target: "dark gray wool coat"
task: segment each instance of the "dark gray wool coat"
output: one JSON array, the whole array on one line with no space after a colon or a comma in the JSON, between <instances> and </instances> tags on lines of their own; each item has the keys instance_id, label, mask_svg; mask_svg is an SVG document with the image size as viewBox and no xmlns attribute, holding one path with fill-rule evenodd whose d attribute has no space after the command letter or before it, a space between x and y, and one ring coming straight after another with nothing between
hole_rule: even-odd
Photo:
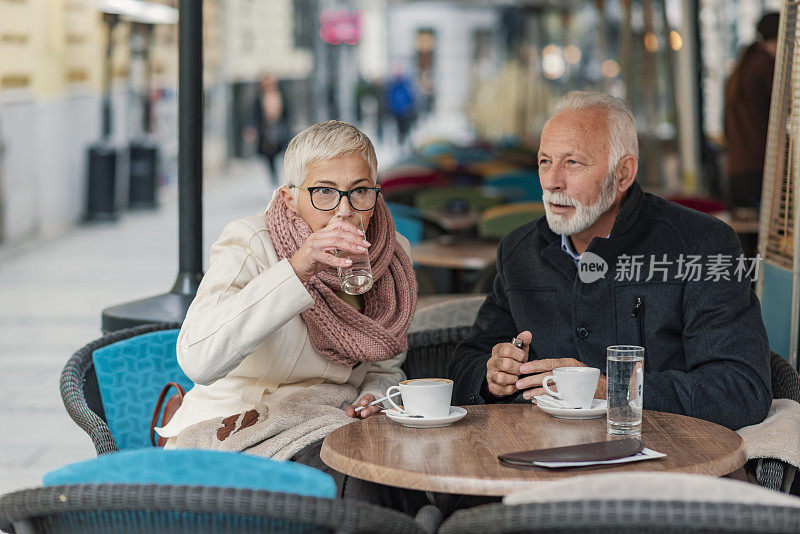
<instances>
[{"instance_id":1,"label":"dark gray wool coat","mask_svg":"<svg viewBox=\"0 0 800 534\"><path fill-rule=\"evenodd\" d=\"M511 401L521 395L497 399L486 390L486 364L493 346L529 329L533 334L529 359L572 357L605 373L607 346L622 344L645 346L644 409L690 415L735 429L763 421L772 402L768 343L758 301L750 286L752 272L748 278L736 267L753 266L739 260L743 250L733 229L717 219L643 192L634 182L608 238L594 238L587 249L609 263L605 278L583 284L573 259L561 249L561 237L551 231L544 217L515 229L500 242L497 261L498 272L492 289L478 314L470 336L455 349L448 373L454 380L454 404L476 404ZM633 269L623 267L641 264L638 280ZM688 264L701 267L700 273Z\"/></svg>"}]
</instances>

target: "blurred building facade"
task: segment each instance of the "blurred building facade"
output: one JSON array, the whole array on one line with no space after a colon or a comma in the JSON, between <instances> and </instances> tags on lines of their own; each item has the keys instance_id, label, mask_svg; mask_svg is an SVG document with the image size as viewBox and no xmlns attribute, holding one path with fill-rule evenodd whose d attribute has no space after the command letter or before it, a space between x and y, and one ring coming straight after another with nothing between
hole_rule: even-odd
<instances>
[{"instance_id":1,"label":"blurred building facade","mask_svg":"<svg viewBox=\"0 0 800 534\"><path fill-rule=\"evenodd\" d=\"M73 1L47 2L39 0L21 0L0 3L0 171L0 236L13 239L74 222L79 218L83 204L83 171L86 145L98 138L100 123L100 101L103 49L105 41L101 16L88 2Z\"/></svg>"},{"instance_id":2,"label":"blurred building facade","mask_svg":"<svg viewBox=\"0 0 800 534\"><path fill-rule=\"evenodd\" d=\"M467 110L474 91L476 76L489 76L496 72L505 53L502 37L506 30L502 23L502 8L456 2L390 3L388 14L388 77L403 72L413 79L416 90L418 113L432 115L444 128L439 134L451 138L457 138L473 131L468 120Z\"/></svg>"},{"instance_id":3,"label":"blurred building facade","mask_svg":"<svg viewBox=\"0 0 800 534\"><path fill-rule=\"evenodd\" d=\"M102 137L102 103L109 31L98 3L93 0L18 0L0 3L0 243L12 243L43 235L53 235L82 220L86 207L86 180L87 147ZM295 24L314 14L304 11L298 19L295 8L313 7L316 2L285 0L204 0L204 55L205 127L204 162L206 170L220 174L231 156L247 154L237 150L240 123L247 120L247 113L236 113L237 96L243 87L255 88L262 74L272 73L289 83L306 81L313 67L312 40L306 36L306 45L296 46ZM176 24L143 25L121 18L110 33L112 55L110 63L112 115L110 141L118 148L117 204L123 209L127 202L127 144L133 140L146 138L158 145L160 160L159 185L176 183L178 139L177 110L178 40ZM177 0L149 0L176 8ZM307 80L299 96L309 91Z\"/></svg>"},{"instance_id":4,"label":"blurred building facade","mask_svg":"<svg viewBox=\"0 0 800 534\"><path fill-rule=\"evenodd\" d=\"M278 79L293 134L313 122L335 118L356 122L384 142L383 130L393 131L386 109L385 84L398 74L407 77L414 89L416 117L436 126L433 133L455 140L515 138L534 147L552 101L571 89L598 89L629 100L640 128L642 155L641 180L653 189L698 191L709 186L699 177L709 139L722 150L722 88L743 46L752 41L755 22L764 10L778 8L781 0L611 0L550 2L534 0L484 2L465 0L204 0L205 165L209 170L222 175L229 159L252 156L256 149L251 130L260 77L268 74ZM0 0L0 244L56 232L82 219L86 195L86 148L101 137L107 26L95 0ZM145 136L160 147L162 185L174 184L177 170L177 28L173 23L148 27L123 20L112 31L111 90L113 109L111 140L119 149L117 189L120 207L125 207L127 190L126 145ZM150 0L176 8L178 0Z\"/></svg>"}]
</instances>

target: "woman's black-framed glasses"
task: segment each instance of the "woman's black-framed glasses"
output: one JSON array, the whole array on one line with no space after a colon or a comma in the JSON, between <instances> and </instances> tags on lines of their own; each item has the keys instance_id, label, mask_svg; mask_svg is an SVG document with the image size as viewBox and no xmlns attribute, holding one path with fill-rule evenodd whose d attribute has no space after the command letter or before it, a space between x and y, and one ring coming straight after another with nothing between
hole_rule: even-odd
<instances>
[{"instance_id":1,"label":"woman's black-framed glasses","mask_svg":"<svg viewBox=\"0 0 800 534\"><path fill-rule=\"evenodd\" d=\"M345 191L327 186L320 186L306 187L291 185L289 187L308 190L313 207L322 211L330 211L335 209L339 204L342 198L346 196L351 206L358 211L370 211L375 205L380 191L380 187L357 187L351 190Z\"/></svg>"}]
</instances>

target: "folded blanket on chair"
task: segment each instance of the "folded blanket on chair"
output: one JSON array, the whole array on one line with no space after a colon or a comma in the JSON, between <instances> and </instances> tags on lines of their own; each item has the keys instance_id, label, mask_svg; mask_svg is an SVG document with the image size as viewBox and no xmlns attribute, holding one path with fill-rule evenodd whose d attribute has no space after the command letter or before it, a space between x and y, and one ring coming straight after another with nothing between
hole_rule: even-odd
<instances>
[{"instance_id":1,"label":"folded blanket on chair","mask_svg":"<svg viewBox=\"0 0 800 534\"><path fill-rule=\"evenodd\" d=\"M324 438L328 433L354 420L346 415L342 409L356 401L357 391L352 385L318 384L289 395L277 401L260 406L244 413L210 419L187 427L177 437L177 448L198 448L246 453L286 461L308 445Z\"/></svg>"},{"instance_id":2,"label":"folded blanket on chair","mask_svg":"<svg viewBox=\"0 0 800 534\"><path fill-rule=\"evenodd\" d=\"M748 459L759 458L771 458L778 459L800 468L800 404L790 399L774 399L767 418L761 423L743 428L737 431L744 441Z\"/></svg>"}]
</instances>

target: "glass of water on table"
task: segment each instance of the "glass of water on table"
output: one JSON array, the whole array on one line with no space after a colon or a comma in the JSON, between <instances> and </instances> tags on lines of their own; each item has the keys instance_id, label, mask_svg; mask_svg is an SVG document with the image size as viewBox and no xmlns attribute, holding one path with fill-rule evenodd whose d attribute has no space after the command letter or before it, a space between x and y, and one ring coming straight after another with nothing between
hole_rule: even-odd
<instances>
[{"instance_id":1,"label":"glass of water on table","mask_svg":"<svg viewBox=\"0 0 800 534\"><path fill-rule=\"evenodd\" d=\"M623 345L607 347L607 432L612 435L635 436L641 435L642 410L643 402L643 380L644 348L639 346Z\"/></svg>"},{"instance_id":2,"label":"glass of water on table","mask_svg":"<svg viewBox=\"0 0 800 534\"><path fill-rule=\"evenodd\" d=\"M369 260L368 249L362 253L353 253L337 249L333 251L337 257L344 258L350 258L352 262L350 266L338 268L341 290L348 294L357 295L365 293L373 286L373 277ZM334 219L339 219L352 225L364 232L363 220L360 214L355 212L341 213L334 215Z\"/></svg>"}]
</instances>

